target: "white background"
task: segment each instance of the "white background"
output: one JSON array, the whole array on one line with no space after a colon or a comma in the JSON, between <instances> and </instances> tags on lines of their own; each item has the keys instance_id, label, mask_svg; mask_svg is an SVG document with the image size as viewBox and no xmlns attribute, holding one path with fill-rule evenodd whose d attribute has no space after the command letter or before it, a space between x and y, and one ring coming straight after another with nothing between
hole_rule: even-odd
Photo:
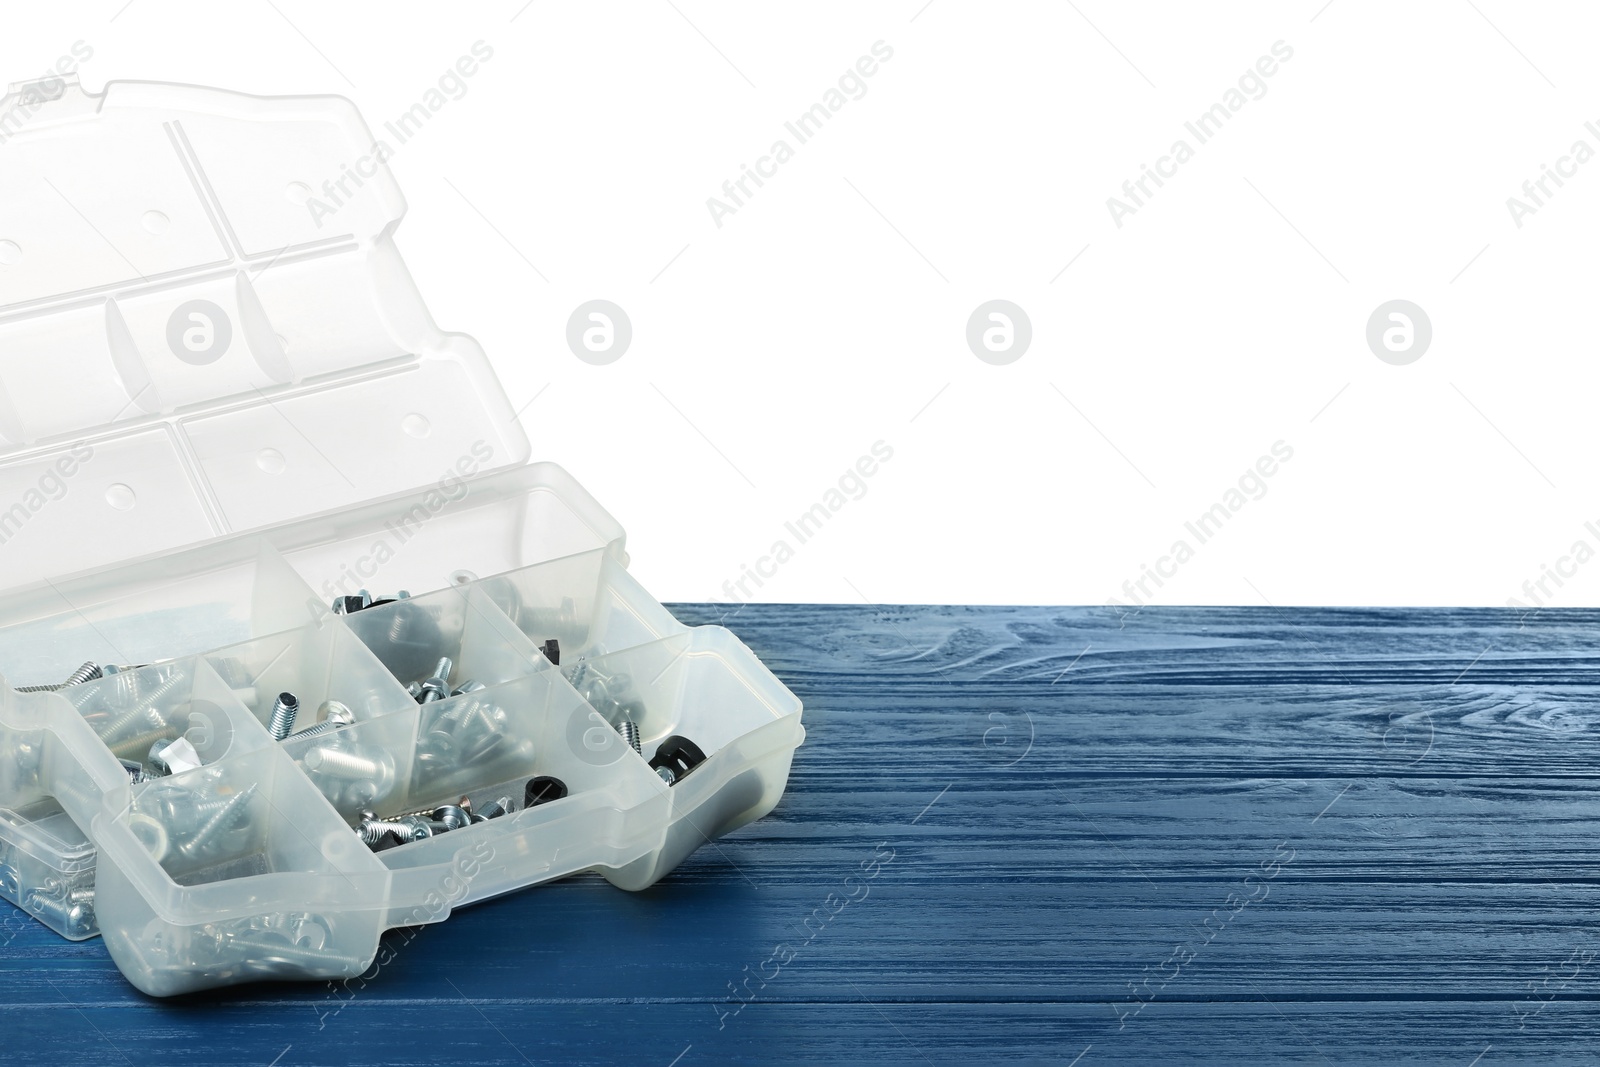
<instances>
[{"instance_id":1,"label":"white background","mask_svg":"<svg viewBox=\"0 0 1600 1067\"><path fill-rule=\"evenodd\" d=\"M411 205L399 243L439 323L484 343L541 457L568 467L628 527L635 572L662 599L749 599L723 588L784 538L797 550L753 596L786 601L1104 603L1184 537L1196 553L1147 598L1157 603L1504 604L1582 541L1600 550L1600 501L1591 490L1598 160L1585 165L1518 228L1506 203L1581 138L1600 151L1600 73L1591 56L1600 15L1583 5L1353 0L1234 4L812 3L784 7L687 0L594 4L512 0L467 4L110 0L8 7L0 79L37 78L82 40L94 50L80 74L91 92L120 78L188 82L268 95L335 92L355 100L379 136L482 39L495 55L391 162ZM775 141L879 40L894 51L854 98L719 229L705 203ZM592 297L619 303L634 323L633 346L609 367L581 363L564 342L568 315ZM1009 366L982 363L966 345L967 317L993 297L1018 303L1032 320L1032 346ZM1381 362L1365 343L1367 317L1396 297L1420 304L1433 322L1432 346L1406 367ZM880 440L894 455L808 544L784 531ZM1294 455L1204 546L1184 530L1280 440ZM1294 53L1208 144L1184 131L1280 40ZM1106 202L1182 137L1196 154L1119 229ZM1570 607L1600 600L1600 561L1573 563L1541 600Z\"/></svg>"}]
</instances>

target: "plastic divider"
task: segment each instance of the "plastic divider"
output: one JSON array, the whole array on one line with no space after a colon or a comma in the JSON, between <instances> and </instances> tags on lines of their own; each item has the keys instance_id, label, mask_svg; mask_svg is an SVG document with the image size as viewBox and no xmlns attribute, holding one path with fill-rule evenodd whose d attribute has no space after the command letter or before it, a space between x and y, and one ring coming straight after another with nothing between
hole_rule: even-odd
<instances>
[{"instance_id":1,"label":"plastic divider","mask_svg":"<svg viewBox=\"0 0 1600 1067\"><path fill-rule=\"evenodd\" d=\"M526 637L479 588L469 587L447 589L363 610L345 617L349 628L401 684L421 683L432 677L442 658L451 660L451 669L444 681L451 689L472 682L488 687L550 669L551 665Z\"/></svg>"},{"instance_id":2,"label":"plastic divider","mask_svg":"<svg viewBox=\"0 0 1600 1067\"><path fill-rule=\"evenodd\" d=\"M219 650L204 657L263 728L270 728L275 703L280 694L292 694L300 706L291 735L319 726L334 710L333 704L341 704L360 722L405 710L414 703L388 670L342 622L331 616L321 621Z\"/></svg>"},{"instance_id":3,"label":"plastic divider","mask_svg":"<svg viewBox=\"0 0 1600 1067\"><path fill-rule=\"evenodd\" d=\"M586 656L601 655L683 632L686 628L640 586L610 552L591 551L521 568L483 579L477 584L536 645L553 638L559 641L564 662Z\"/></svg>"},{"instance_id":4,"label":"plastic divider","mask_svg":"<svg viewBox=\"0 0 1600 1067\"><path fill-rule=\"evenodd\" d=\"M58 684L85 662L134 666L197 654L224 645L295 627L312 618L320 602L271 544L257 537L209 545L186 554L181 569L175 569L171 559L150 559L110 571L25 588L0 599L0 668L14 684Z\"/></svg>"}]
</instances>

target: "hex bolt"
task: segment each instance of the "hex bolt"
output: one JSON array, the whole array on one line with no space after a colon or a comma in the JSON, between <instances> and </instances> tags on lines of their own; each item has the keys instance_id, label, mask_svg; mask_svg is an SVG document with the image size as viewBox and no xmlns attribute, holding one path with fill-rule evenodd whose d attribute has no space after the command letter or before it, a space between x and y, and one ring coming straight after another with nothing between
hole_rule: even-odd
<instances>
[{"instance_id":1,"label":"hex bolt","mask_svg":"<svg viewBox=\"0 0 1600 1067\"><path fill-rule=\"evenodd\" d=\"M414 681L407 684L406 689L408 693L413 699L419 703L423 703L423 690L422 683Z\"/></svg>"},{"instance_id":2,"label":"hex bolt","mask_svg":"<svg viewBox=\"0 0 1600 1067\"><path fill-rule=\"evenodd\" d=\"M296 740L323 736L355 723L355 716L349 707L338 701L328 700L321 705L320 712L323 720L317 724L292 735Z\"/></svg>"},{"instance_id":3,"label":"hex bolt","mask_svg":"<svg viewBox=\"0 0 1600 1067\"><path fill-rule=\"evenodd\" d=\"M450 689L448 679L454 668L454 661L449 657L441 657L432 675L421 683L420 703L429 703L449 696Z\"/></svg>"},{"instance_id":4,"label":"hex bolt","mask_svg":"<svg viewBox=\"0 0 1600 1067\"><path fill-rule=\"evenodd\" d=\"M252 784L223 803L192 836L178 846L178 851L187 858L192 859L206 851L214 841L226 831L235 827L247 812L248 805L259 787Z\"/></svg>"},{"instance_id":5,"label":"hex bolt","mask_svg":"<svg viewBox=\"0 0 1600 1067\"><path fill-rule=\"evenodd\" d=\"M642 755L639 726L632 719L624 719L616 724L616 730L635 753Z\"/></svg>"},{"instance_id":6,"label":"hex bolt","mask_svg":"<svg viewBox=\"0 0 1600 1067\"><path fill-rule=\"evenodd\" d=\"M293 693L283 692L278 695L273 707L269 730L274 740L280 742L288 738L293 731L300 707L298 698Z\"/></svg>"}]
</instances>

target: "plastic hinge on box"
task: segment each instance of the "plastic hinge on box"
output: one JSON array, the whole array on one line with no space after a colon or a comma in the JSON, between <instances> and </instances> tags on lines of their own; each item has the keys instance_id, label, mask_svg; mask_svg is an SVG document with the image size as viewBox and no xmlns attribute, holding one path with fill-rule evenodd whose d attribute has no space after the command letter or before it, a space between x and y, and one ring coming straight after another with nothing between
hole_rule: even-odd
<instances>
[{"instance_id":1,"label":"plastic hinge on box","mask_svg":"<svg viewBox=\"0 0 1600 1067\"><path fill-rule=\"evenodd\" d=\"M338 98L261 99L194 87L123 83L91 96L72 80L12 87L0 110L0 428L0 836L0 893L70 939L101 935L120 969L140 990L163 996L251 980L355 977L369 968L385 929L443 921L454 908L589 869L627 890L651 886L702 844L773 809L802 736L799 701L727 630L683 627L629 575L622 528L558 466L528 463L528 444L481 348L435 327L392 242L405 205L355 108ZM504 815L426 834L361 836L362 821L449 806ZM179 741L182 753L167 775L136 782L124 760L155 774L151 751ZM278 694L294 693L302 712L285 741L271 733ZM331 610L373 583L408 596L350 612ZM59 684L86 661L108 668L101 677L50 692L11 688ZM449 670L419 702L417 687L444 659Z\"/></svg>"}]
</instances>

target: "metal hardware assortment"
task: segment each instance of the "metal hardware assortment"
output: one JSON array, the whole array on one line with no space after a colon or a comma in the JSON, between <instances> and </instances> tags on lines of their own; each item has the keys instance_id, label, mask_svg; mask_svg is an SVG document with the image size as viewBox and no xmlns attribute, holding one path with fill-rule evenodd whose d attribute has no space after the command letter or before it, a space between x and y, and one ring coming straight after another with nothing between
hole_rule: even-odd
<instances>
[{"instance_id":1,"label":"metal hardware assortment","mask_svg":"<svg viewBox=\"0 0 1600 1067\"><path fill-rule=\"evenodd\" d=\"M208 769L182 779L162 779L150 784L135 796L132 823L143 844L158 861L179 861L197 868L230 854L238 837L248 835L261 805L253 804L259 789L255 783L238 790L219 782L216 775Z\"/></svg>"},{"instance_id":2,"label":"metal hardware assortment","mask_svg":"<svg viewBox=\"0 0 1600 1067\"><path fill-rule=\"evenodd\" d=\"M438 714L424 713L415 755L416 780L405 790L390 750L355 739L356 712L340 700L323 700L311 725L303 725L299 696L280 691L262 716L276 743L315 741L296 757L309 778L335 807L354 819L353 832L370 850L381 852L480 825L564 799L569 787L559 778L543 774L527 780L519 799L486 784L487 802L475 812L470 796L422 809L379 815L384 801L398 792L419 792L430 778L457 780L475 767L499 781L504 768L533 765L533 742L516 738L512 717L492 699L475 696L491 688L475 678L451 685L457 661L437 654L443 639L436 622L420 604L397 610L386 632L396 658L420 669L406 690L423 707L450 700ZM21 692L56 692L97 680L109 680L117 712L85 715L138 789L128 825L157 861L199 871L247 859L252 834L262 832L269 807L257 784L229 784L203 761L169 698L189 679L177 666L121 667L87 662L60 684L29 687ZM260 972L327 965L329 933L322 918L307 913L201 927L191 950L221 958L247 948ZM0 891L68 936L88 936L95 929L93 871L84 879L43 878L44 885L22 885L18 869L0 854ZM645 707L626 674L603 676L579 659L563 673L586 702L606 720L635 755L644 758ZM685 736L671 735L658 742L647 764L666 786L675 786L706 761L706 754ZM251 673L236 659L212 663L240 701L258 706ZM377 601L364 589L356 596L334 598L333 613L347 615L411 599L406 591ZM558 668L563 660L559 637L539 642L536 654ZM574 610L569 600L549 621L575 632Z\"/></svg>"}]
</instances>

